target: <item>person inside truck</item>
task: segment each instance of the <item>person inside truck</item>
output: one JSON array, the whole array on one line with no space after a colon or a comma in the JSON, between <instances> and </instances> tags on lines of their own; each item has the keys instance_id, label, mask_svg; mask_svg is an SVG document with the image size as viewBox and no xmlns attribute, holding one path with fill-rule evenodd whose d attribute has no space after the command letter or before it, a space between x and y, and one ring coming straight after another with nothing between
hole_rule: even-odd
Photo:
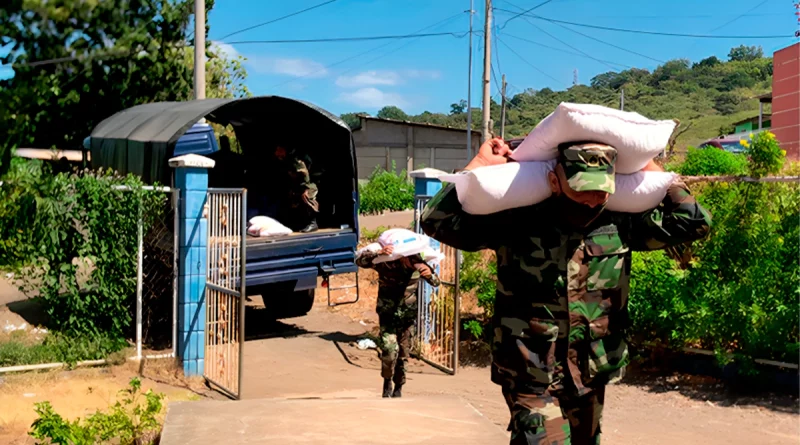
<instances>
[{"instance_id":1,"label":"person inside truck","mask_svg":"<svg viewBox=\"0 0 800 445\"><path fill-rule=\"evenodd\" d=\"M310 233L318 230L317 217L319 206L317 199L318 190L317 185L312 182L310 173L311 161L309 157L288 149L282 144L277 144L273 152L276 163L274 167L276 174L275 178L281 182L277 185L286 191L282 194L285 199L282 222L293 230L303 233Z\"/></svg>"}]
</instances>

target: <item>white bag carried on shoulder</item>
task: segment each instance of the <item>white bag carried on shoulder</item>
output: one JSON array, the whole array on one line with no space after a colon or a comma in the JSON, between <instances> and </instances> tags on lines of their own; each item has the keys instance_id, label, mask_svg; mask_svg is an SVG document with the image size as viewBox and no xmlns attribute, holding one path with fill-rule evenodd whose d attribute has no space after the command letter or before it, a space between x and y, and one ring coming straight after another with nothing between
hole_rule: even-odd
<instances>
[{"instance_id":1,"label":"white bag carried on shoulder","mask_svg":"<svg viewBox=\"0 0 800 445\"><path fill-rule=\"evenodd\" d=\"M276 220L266 216L257 216L250 219L247 231L251 236L260 237L264 237L288 235L294 232L293 231Z\"/></svg>"},{"instance_id":2,"label":"white bag carried on shoulder","mask_svg":"<svg viewBox=\"0 0 800 445\"><path fill-rule=\"evenodd\" d=\"M554 112L541 121L528 135L512 154L514 160L522 162L551 160L556 158L558 145L569 142L588 141L606 144L616 148L618 155L615 167L618 174L630 174L639 171L652 159L665 149L678 122L674 120L651 120L637 113L618 110L598 105L586 104L561 103Z\"/></svg>"},{"instance_id":3,"label":"white bag carried on shoulder","mask_svg":"<svg viewBox=\"0 0 800 445\"><path fill-rule=\"evenodd\" d=\"M438 178L444 182L454 183L456 188L458 197L464 211L474 215L485 215L508 209L527 206L543 201L551 195L551 191L548 181L548 172L553 171L556 161L546 161L542 162L511 162L501 165L482 167L476 169L455 174L442 175Z\"/></svg>"},{"instance_id":4,"label":"white bag carried on shoulder","mask_svg":"<svg viewBox=\"0 0 800 445\"><path fill-rule=\"evenodd\" d=\"M537 204L549 198L552 193L548 181L548 173L553 170L554 161L548 162L523 162L476 168L470 171L457 174L439 176L442 181L454 183L458 197L464 211L474 215L487 215L505 210ZM628 213L639 213L655 208L663 199L677 175L669 172L644 172L640 171L629 175L615 174L615 193L610 196L607 206L607 210Z\"/></svg>"},{"instance_id":5,"label":"white bag carried on shoulder","mask_svg":"<svg viewBox=\"0 0 800 445\"><path fill-rule=\"evenodd\" d=\"M669 188L678 176L677 174L670 172L646 171L640 171L633 174L625 175L615 174L615 184L616 192L610 196L607 205L607 210L626 213L640 213L653 209L658 206L665 197Z\"/></svg>"},{"instance_id":6,"label":"white bag carried on shoulder","mask_svg":"<svg viewBox=\"0 0 800 445\"><path fill-rule=\"evenodd\" d=\"M425 235L416 233L407 229L390 229L382 233L377 242L384 247L390 245L395 246L392 255L380 255L372 263L379 263L396 260L405 257L421 253L430 247L430 239Z\"/></svg>"}]
</instances>

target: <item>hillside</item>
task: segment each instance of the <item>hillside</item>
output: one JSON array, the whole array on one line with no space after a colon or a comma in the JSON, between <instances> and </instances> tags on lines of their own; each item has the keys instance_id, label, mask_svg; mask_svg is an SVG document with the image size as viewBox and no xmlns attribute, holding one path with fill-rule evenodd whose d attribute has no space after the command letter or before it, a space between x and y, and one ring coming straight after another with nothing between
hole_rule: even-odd
<instances>
[{"instance_id":1,"label":"hillside","mask_svg":"<svg viewBox=\"0 0 800 445\"><path fill-rule=\"evenodd\" d=\"M620 72L607 72L594 77L588 85L576 85L564 91L554 91L548 88L538 90L530 89L509 98L506 126L506 139L525 135L561 102L592 103L619 108L620 91L624 89L625 111L634 111L654 119L679 119L682 123L679 131L687 129L677 140L676 148L679 152L689 146L719 135L722 130L727 133L732 123L758 114L758 100L753 97L771 91L772 59L764 56L761 48L740 46L731 50L727 62L713 56L692 64L686 59L671 60L652 71L636 68ZM386 107L377 114L382 117L461 127L466 125L465 100L452 105L449 113L424 112L418 115L408 115L396 107ZM495 132L499 134L500 105L493 101L492 114ZM480 127L480 109L473 108L473 129ZM342 116L351 124L355 123L353 112Z\"/></svg>"}]
</instances>

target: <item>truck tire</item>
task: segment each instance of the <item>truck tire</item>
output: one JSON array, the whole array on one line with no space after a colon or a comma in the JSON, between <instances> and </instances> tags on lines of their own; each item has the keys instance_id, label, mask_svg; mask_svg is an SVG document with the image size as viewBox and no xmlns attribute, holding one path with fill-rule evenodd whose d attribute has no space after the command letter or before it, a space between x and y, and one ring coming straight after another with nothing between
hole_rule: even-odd
<instances>
[{"instance_id":1,"label":"truck tire","mask_svg":"<svg viewBox=\"0 0 800 445\"><path fill-rule=\"evenodd\" d=\"M296 291L287 289L283 286L259 286L248 290L248 295L261 295L263 300L268 317L274 319L282 319L300 317L305 315L310 311L313 306L315 295L315 289L311 289Z\"/></svg>"}]
</instances>

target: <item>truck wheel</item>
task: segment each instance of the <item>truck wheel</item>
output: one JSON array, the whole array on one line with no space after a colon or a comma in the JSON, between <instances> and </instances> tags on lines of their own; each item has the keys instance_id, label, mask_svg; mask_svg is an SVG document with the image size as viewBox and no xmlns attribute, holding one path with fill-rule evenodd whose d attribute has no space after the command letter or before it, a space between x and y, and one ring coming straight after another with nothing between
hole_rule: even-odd
<instances>
[{"instance_id":1,"label":"truck wheel","mask_svg":"<svg viewBox=\"0 0 800 445\"><path fill-rule=\"evenodd\" d=\"M277 292L264 292L262 295L267 313L269 318L278 319L294 318L304 316L310 311L313 306L315 295L315 289L307 289L309 290Z\"/></svg>"}]
</instances>

